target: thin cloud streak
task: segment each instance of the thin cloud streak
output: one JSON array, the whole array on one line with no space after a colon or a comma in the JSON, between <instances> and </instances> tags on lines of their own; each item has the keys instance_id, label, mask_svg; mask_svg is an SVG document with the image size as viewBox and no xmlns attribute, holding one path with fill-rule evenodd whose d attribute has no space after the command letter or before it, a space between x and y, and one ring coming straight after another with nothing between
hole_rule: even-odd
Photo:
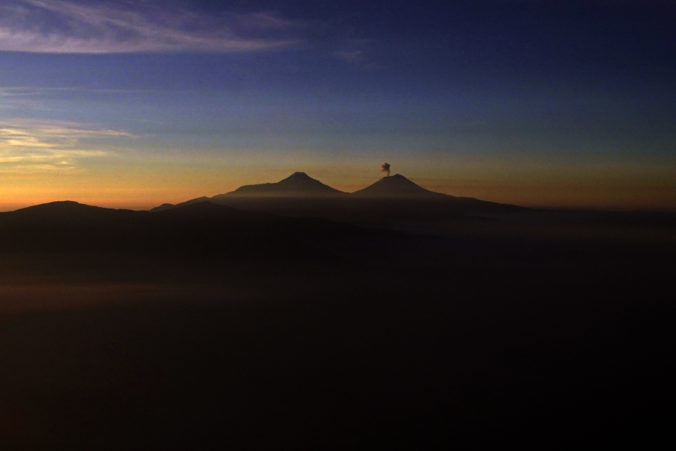
<instances>
[{"instance_id":1,"label":"thin cloud streak","mask_svg":"<svg viewBox=\"0 0 676 451\"><path fill-rule=\"evenodd\" d=\"M16 173L25 174L38 172L71 171L79 168L82 159L107 156L111 153L98 147L96 141L125 138L135 138L132 134L117 130L96 128L88 125L64 121L41 121L21 119L0 120L0 173Z\"/></svg>"},{"instance_id":2,"label":"thin cloud streak","mask_svg":"<svg viewBox=\"0 0 676 451\"><path fill-rule=\"evenodd\" d=\"M21 0L0 6L0 51L9 51L43 53L84 53L91 54L157 52L248 52L286 48L301 41L290 34L298 25L270 12L257 12L242 14L222 14L210 17L197 11L168 2L155 4L140 3L132 7L129 3L107 2L93 5L66 0Z\"/></svg>"},{"instance_id":3,"label":"thin cloud streak","mask_svg":"<svg viewBox=\"0 0 676 451\"><path fill-rule=\"evenodd\" d=\"M360 50L353 50L351 51L338 51L334 52L334 56L340 60L350 63L357 64L361 64L364 60L364 53Z\"/></svg>"}]
</instances>

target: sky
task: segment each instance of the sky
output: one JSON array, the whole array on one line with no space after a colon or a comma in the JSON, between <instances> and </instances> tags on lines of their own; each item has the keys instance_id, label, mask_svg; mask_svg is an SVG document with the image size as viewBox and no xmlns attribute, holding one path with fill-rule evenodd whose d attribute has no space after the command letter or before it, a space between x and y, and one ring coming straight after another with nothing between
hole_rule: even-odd
<instances>
[{"instance_id":1,"label":"sky","mask_svg":"<svg viewBox=\"0 0 676 451\"><path fill-rule=\"evenodd\" d=\"M427 188L455 195L533 206L633 209L676 209L676 2L665 0L596 0L352 1L296 0L292 1L0 0L0 211L66 198L96 205L137 209L231 191L241 185L279 180L300 170L338 189L352 191L377 181L382 162Z\"/></svg>"}]
</instances>

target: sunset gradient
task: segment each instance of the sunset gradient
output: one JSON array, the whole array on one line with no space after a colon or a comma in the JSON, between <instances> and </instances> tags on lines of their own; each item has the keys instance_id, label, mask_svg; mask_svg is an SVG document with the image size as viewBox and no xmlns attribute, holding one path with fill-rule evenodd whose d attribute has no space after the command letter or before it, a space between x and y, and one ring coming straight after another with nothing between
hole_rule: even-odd
<instances>
[{"instance_id":1,"label":"sunset gradient","mask_svg":"<svg viewBox=\"0 0 676 451\"><path fill-rule=\"evenodd\" d=\"M41 1L0 1L0 212L63 198L103 206L145 209L163 203L228 192L246 184L277 181L300 170L338 189L351 192L367 186L382 176L378 168L383 162L428 189L454 195L529 206L629 209L676 209L676 66L673 62L675 8L666 2L647 2L459 1L443 7L437 2L233 2L226 8L207 2Z\"/></svg>"}]
</instances>

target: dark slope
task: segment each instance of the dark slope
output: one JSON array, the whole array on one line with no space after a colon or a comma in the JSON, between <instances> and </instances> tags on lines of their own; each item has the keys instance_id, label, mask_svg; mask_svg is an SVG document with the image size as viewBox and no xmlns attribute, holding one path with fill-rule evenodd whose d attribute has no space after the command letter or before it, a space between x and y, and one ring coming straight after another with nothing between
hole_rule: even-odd
<instances>
[{"instance_id":1,"label":"dark slope","mask_svg":"<svg viewBox=\"0 0 676 451\"><path fill-rule=\"evenodd\" d=\"M127 248L133 246L138 242L143 242L142 234L148 234L151 213L143 211L121 210L96 207L69 201L60 201L30 207L11 212L0 213L0 233L4 236L11 236L12 240L4 240L0 245L0 250L39 251L97 249Z\"/></svg>"},{"instance_id":2,"label":"dark slope","mask_svg":"<svg viewBox=\"0 0 676 451\"><path fill-rule=\"evenodd\" d=\"M385 241L391 238L392 233L368 230L350 225L334 223L325 220L281 217L264 213L243 211L209 202L199 202L155 212L107 209L70 202L56 202L0 214L0 233L4 236L11 236L13 240L5 240L0 246L0 251L107 252L146 255L186 254L219 258L242 257L250 259L320 260L349 254L350 249L387 247Z\"/></svg>"},{"instance_id":3,"label":"dark slope","mask_svg":"<svg viewBox=\"0 0 676 451\"><path fill-rule=\"evenodd\" d=\"M381 180L361 190L356 191L351 195L362 197L385 198L434 198L436 199L448 197L447 195L430 191L421 187L400 174L394 174L396 175L383 177Z\"/></svg>"},{"instance_id":4,"label":"dark slope","mask_svg":"<svg viewBox=\"0 0 676 451\"><path fill-rule=\"evenodd\" d=\"M150 211L156 212L207 201L251 212L260 212L289 217L311 217L369 227L389 228L412 231L433 231L446 230L451 222L499 217L529 211L525 208L468 198L451 196L426 190L400 174L384 178L369 187L351 194L340 192L300 172L296 173L277 183L273 183L243 186L232 192L208 198L202 197L175 205L163 204Z\"/></svg>"},{"instance_id":5,"label":"dark slope","mask_svg":"<svg viewBox=\"0 0 676 451\"><path fill-rule=\"evenodd\" d=\"M515 242L499 239L469 248L452 241L436 260L401 251L374 266L353 264L371 254L368 244L378 242L400 249L402 240L322 221L275 218L202 203L156 213L122 212L147 223L148 239L170 249L184 246L206 249L191 260L180 253L174 266L131 260L138 283L110 285L111 273L88 272L84 284L64 284L74 271L91 266L91 260L75 254L73 267L47 253L35 253L34 261L47 261L51 285L31 280L14 289L17 260L28 253L0 254L0 308L16 308L19 313L3 315L0 382L0 397L11 421L0 422L0 448L21 450L92 449L130 449L171 450L200 449L362 449L367 442L389 449L494 449L509 443L555 444L559 450L589 444L625 443L634 435L639 449L663 433L670 439L671 423L662 413L673 385L674 305L670 297L674 272L673 245L642 246L639 253L624 243L608 248L557 240L544 244L525 235ZM11 217L25 225L37 221L45 232L53 228L52 218L66 211L78 219L77 231L94 216L121 217L120 211L56 204L17 213L0 215L0 224ZM353 246L351 265L335 266L318 244L340 239ZM214 262L213 255L230 255L241 242L250 244L232 261ZM154 264L164 283L148 285ZM265 258L252 265L240 264L251 253ZM205 282L200 277L209 269L214 276ZM290 264L293 257L304 260L305 265ZM90 284L99 275L106 284ZM271 254L281 259L268 265Z\"/></svg>"},{"instance_id":6,"label":"dark slope","mask_svg":"<svg viewBox=\"0 0 676 451\"><path fill-rule=\"evenodd\" d=\"M444 231L459 223L493 221L520 214L528 210L512 206L461 198L404 198L340 197L333 199L312 199L257 197L234 197L226 196L213 200L221 204L248 211L255 211L290 217L311 217L361 226L410 231L426 231L431 232Z\"/></svg>"},{"instance_id":7,"label":"dark slope","mask_svg":"<svg viewBox=\"0 0 676 451\"><path fill-rule=\"evenodd\" d=\"M286 197L320 197L341 195L346 194L328 186L310 177L305 172L295 172L294 174L278 182L252 185L245 185L230 193L226 194L228 196L247 196ZM220 195L213 198L217 200L224 195Z\"/></svg>"},{"instance_id":8,"label":"dark slope","mask_svg":"<svg viewBox=\"0 0 676 451\"><path fill-rule=\"evenodd\" d=\"M10 212L0 213L0 220L18 222L26 221L27 222L44 220L49 221L55 221L61 223L76 223L82 221L86 222L103 220L117 218L127 218L143 216L147 215L147 212L141 212L123 209L111 209L87 205L72 201L57 201L28 207Z\"/></svg>"},{"instance_id":9,"label":"dark slope","mask_svg":"<svg viewBox=\"0 0 676 451\"><path fill-rule=\"evenodd\" d=\"M210 201L210 197L202 196L201 197L188 200L189 201L182 202L178 204L165 203L161 205L151 209L150 211L157 212L181 206L183 206Z\"/></svg>"},{"instance_id":10,"label":"dark slope","mask_svg":"<svg viewBox=\"0 0 676 451\"><path fill-rule=\"evenodd\" d=\"M170 203L164 203L160 205L151 209L150 211L155 212L157 212L173 208L177 205Z\"/></svg>"},{"instance_id":11,"label":"dark slope","mask_svg":"<svg viewBox=\"0 0 676 451\"><path fill-rule=\"evenodd\" d=\"M312 199L335 198L347 195L347 194L330 187L310 177L305 172L296 172L286 178L276 183L270 183L247 185L240 187L234 191L227 193L216 195L211 198L204 196L176 204L166 203L149 210L153 212L162 211L197 203L208 202L213 202L223 204L227 204L229 199L235 198L252 199L260 198L275 199Z\"/></svg>"},{"instance_id":12,"label":"dark slope","mask_svg":"<svg viewBox=\"0 0 676 451\"><path fill-rule=\"evenodd\" d=\"M361 190L355 192L351 194L354 198L394 201L402 201L401 205L409 206L415 209L415 205L422 206L428 201L438 209L452 208L458 213L474 215L478 214L511 212L516 211L524 211L528 209L507 204L503 204L466 197L458 197L431 191L423 188L401 174L384 177L377 182Z\"/></svg>"},{"instance_id":13,"label":"dark slope","mask_svg":"<svg viewBox=\"0 0 676 451\"><path fill-rule=\"evenodd\" d=\"M342 196L308 197L303 198L295 197L282 198L275 196L239 196L223 195L214 197L212 201L249 211L257 211L297 217L315 217L370 227L390 228L400 230L435 232L444 231L459 221L493 219L507 215L528 211L524 208L469 198L451 196L426 190L400 174L386 177L366 188L351 194Z\"/></svg>"},{"instance_id":14,"label":"dark slope","mask_svg":"<svg viewBox=\"0 0 676 451\"><path fill-rule=\"evenodd\" d=\"M12 236L12 240L6 240L0 244L0 251L45 251L90 249L95 250L114 247L123 245L124 237L134 237L134 231L147 228L150 212L144 212L99 208L68 201L38 205L15 211L0 214L0 232L5 236Z\"/></svg>"},{"instance_id":15,"label":"dark slope","mask_svg":"<svg viewBox=\"0 0 676 451\"><path fill-rule=\"evenodd\" d=\"M421 254L419 248L430 248L422 237L411 242L416 249L404 249L407 235L389 234L318 220L275 217L202 202L155 213L111 210L70 203L49 204L0 215L3 246L22 236L59 244L58 252L0 252L0 306L3 310L0 385L0 449L5 450L111 449L179 450L204 449L360 449L369 442L387 449L492 449L513 443L541 449L544 442L562 450L585 444L637 444L636 448L657 448L672 437L669 417L662 414L672 392L675 306L672 300L674 265L673 221L669 242L647 243L657 235L645 229L639 247L627 239L612 245L579 240L573 228L562 239L542 240L522 225L518 239L507 238L498 229L480 239L450 238L433 242L435 253ZM349 199L364 207L402 205L400 200ZM420 218L421 200L411 200L410 217ZM349 264L335 265L335 256L350 256ZM71 252L76 244L97 255ZM118 240L102 253L97 245ZM298 209L313 203L298 198Z\"/></svg>"},{"instance_id":16,"label":"dark slope","mask_svg":"<svg viewBox=\"0 0 676 451\"><path fill-rule=\"evenodd\" d=\"M277 183L273 183L243 186L230 193L217 195L211 198L202 197L175 205L165 204L150 210L156 212L200 202L209 201L243 210L269 213L282 216L319 218L362 226L390 228L413 231L438 231L447 229L450 222L492 218L529 211L524 208L463 197L457 197L430 191L421 187L400 174L386 177L368 187L351 194L343 193L325 185L301 172L297 172Z\"/></svg>"}]
</instances>

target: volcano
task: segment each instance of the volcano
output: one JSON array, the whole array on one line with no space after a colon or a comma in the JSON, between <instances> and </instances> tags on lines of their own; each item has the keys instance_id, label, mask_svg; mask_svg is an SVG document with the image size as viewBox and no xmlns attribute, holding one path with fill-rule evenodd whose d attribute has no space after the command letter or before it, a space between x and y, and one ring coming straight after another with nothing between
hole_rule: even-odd
<instances>
[{"instance_id":1,"label":"volcano","mask_svg":"<svg viewBox=\"0 0 676 451\"><path fill-rule=\"evenodd\" d=\"M351 194L360 197L383 198L433 198L438 199L450 197L444 194L433 192L421 187L404 176L399 174L384 177L377 182L365 188Z\"/></svg>"},{"instance_id":2,"label":"volcano","mask_svg":"<svg viewBox=\"0 0 676 451\"><path fill-rule=\"evenodd\" d=\"M322 183L303 172L296 172L288 177L278 182L243 186L225 195L227 196L254 197L323 197L328 196L333 197L346 194L342 192Z\"/></svg>"}]
</instances>

